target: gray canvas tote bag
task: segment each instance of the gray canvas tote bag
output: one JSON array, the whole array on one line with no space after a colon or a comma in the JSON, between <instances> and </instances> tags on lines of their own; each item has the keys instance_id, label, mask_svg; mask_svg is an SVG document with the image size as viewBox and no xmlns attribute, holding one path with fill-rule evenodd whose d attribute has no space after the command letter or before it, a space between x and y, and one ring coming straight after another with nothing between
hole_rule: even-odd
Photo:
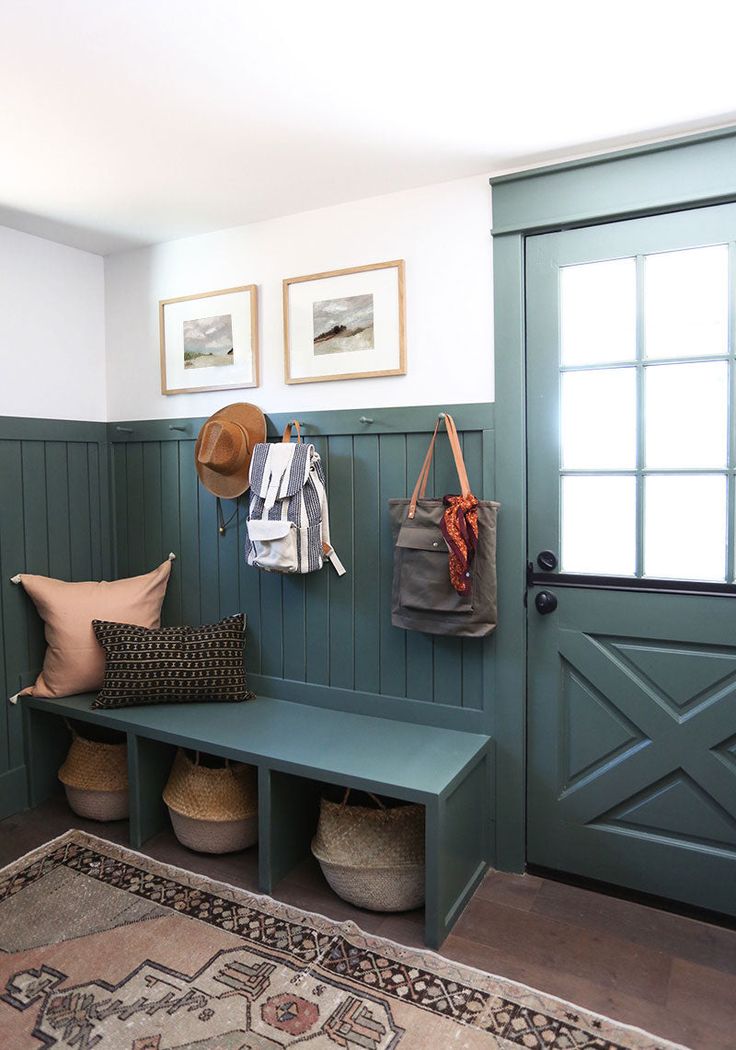
<instances>
[{"instance_id":1,"label":"gray canvas tote bag","mask_svg":"<svg viewBox=\"0 0 736 1050\"><path fill-rule=\"evenodd\" d=\"M497 622L496 545L496 526L499 503L476 500L471 491L454 420L446 414L439 418L411 499L389 499L394 549L392 602L392 622L394 626L433 634L464 637L484 637L494 630ZM429 498L425 496L439 424L444 417L460 485L460 496L448 495L441 498Z\"/></svg>"}]
</instances>

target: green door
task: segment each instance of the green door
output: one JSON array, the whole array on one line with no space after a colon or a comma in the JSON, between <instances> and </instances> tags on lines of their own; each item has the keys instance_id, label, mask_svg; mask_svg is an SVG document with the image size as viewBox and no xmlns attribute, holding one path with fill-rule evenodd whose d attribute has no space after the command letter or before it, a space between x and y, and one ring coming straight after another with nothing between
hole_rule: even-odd
<instances>
[{"instance_id":1,"label":"green door","mask_svg":"<svg viewBox=\"0 0 736 1050\"><path fill-rule=\"evenodd\" d=\"M736 478L735 399L736 206L726 205L532 237L527 240L527 386L529 551L528 862L736 915Z\"/></svg>"}]
</instances>

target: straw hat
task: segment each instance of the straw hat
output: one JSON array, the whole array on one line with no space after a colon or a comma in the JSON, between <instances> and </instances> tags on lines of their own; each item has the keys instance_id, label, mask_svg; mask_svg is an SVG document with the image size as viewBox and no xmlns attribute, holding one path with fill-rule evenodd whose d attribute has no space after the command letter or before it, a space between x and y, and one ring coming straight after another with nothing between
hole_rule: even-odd
<instances>
[{"instance_id":1,"label":"straw hat","mask_svg":"<svg viewBox=\"0 0 736 1050\"><path fill-rule=\"evenodd\" d=\"M248 489L250 462L255 445L266 440L266 422L262 411L255 404L237 403L225 407L214 413L202 426L195 445L195 463L200 482L213 494L222 498L236 498Z\"/></svg>"}]
</instances>

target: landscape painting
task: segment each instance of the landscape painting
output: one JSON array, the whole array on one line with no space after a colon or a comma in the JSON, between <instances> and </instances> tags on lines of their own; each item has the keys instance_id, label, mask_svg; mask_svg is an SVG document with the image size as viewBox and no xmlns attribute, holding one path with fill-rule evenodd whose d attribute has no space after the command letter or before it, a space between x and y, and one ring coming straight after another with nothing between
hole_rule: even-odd
<instances>
[{"instance_id":1,"label":"landscape painting","mask_svg":"<svg viewBox=\"0 0 736 1050\"><path fill-rule=\"evenodd\" d=\"M183 349L185 369L233 365L234 361L234 345L231 313L201 318L183 320Z\"/></svg>"},{"instance_id":2,"label":"landscape painting","mask_svg":"<svg viewBox=\"0 0 736 1050\"><path fill-rule=\"evenodd\" d=\"M374 349L374 294L362 294L347 297L318 301L313 304L314 355L319 356Z\"/></svg>"}]
</instances>

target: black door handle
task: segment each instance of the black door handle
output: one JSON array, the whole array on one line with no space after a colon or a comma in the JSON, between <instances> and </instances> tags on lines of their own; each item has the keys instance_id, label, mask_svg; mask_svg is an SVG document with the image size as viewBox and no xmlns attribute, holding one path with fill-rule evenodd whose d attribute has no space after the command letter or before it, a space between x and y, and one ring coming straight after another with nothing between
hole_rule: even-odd
<instances>
[{"instance_id":1,"label":"black door handle","mask_svg":"<svg viewBox=\"0 0 736 1050\"><path fill-rule=\"evenodd\" d=\"M558 605L558 600L555 594L549 591L541 590L535 595L535 606L538 612L542 615L546 615L555 611Z\"/></svg>"}]
</instances>

